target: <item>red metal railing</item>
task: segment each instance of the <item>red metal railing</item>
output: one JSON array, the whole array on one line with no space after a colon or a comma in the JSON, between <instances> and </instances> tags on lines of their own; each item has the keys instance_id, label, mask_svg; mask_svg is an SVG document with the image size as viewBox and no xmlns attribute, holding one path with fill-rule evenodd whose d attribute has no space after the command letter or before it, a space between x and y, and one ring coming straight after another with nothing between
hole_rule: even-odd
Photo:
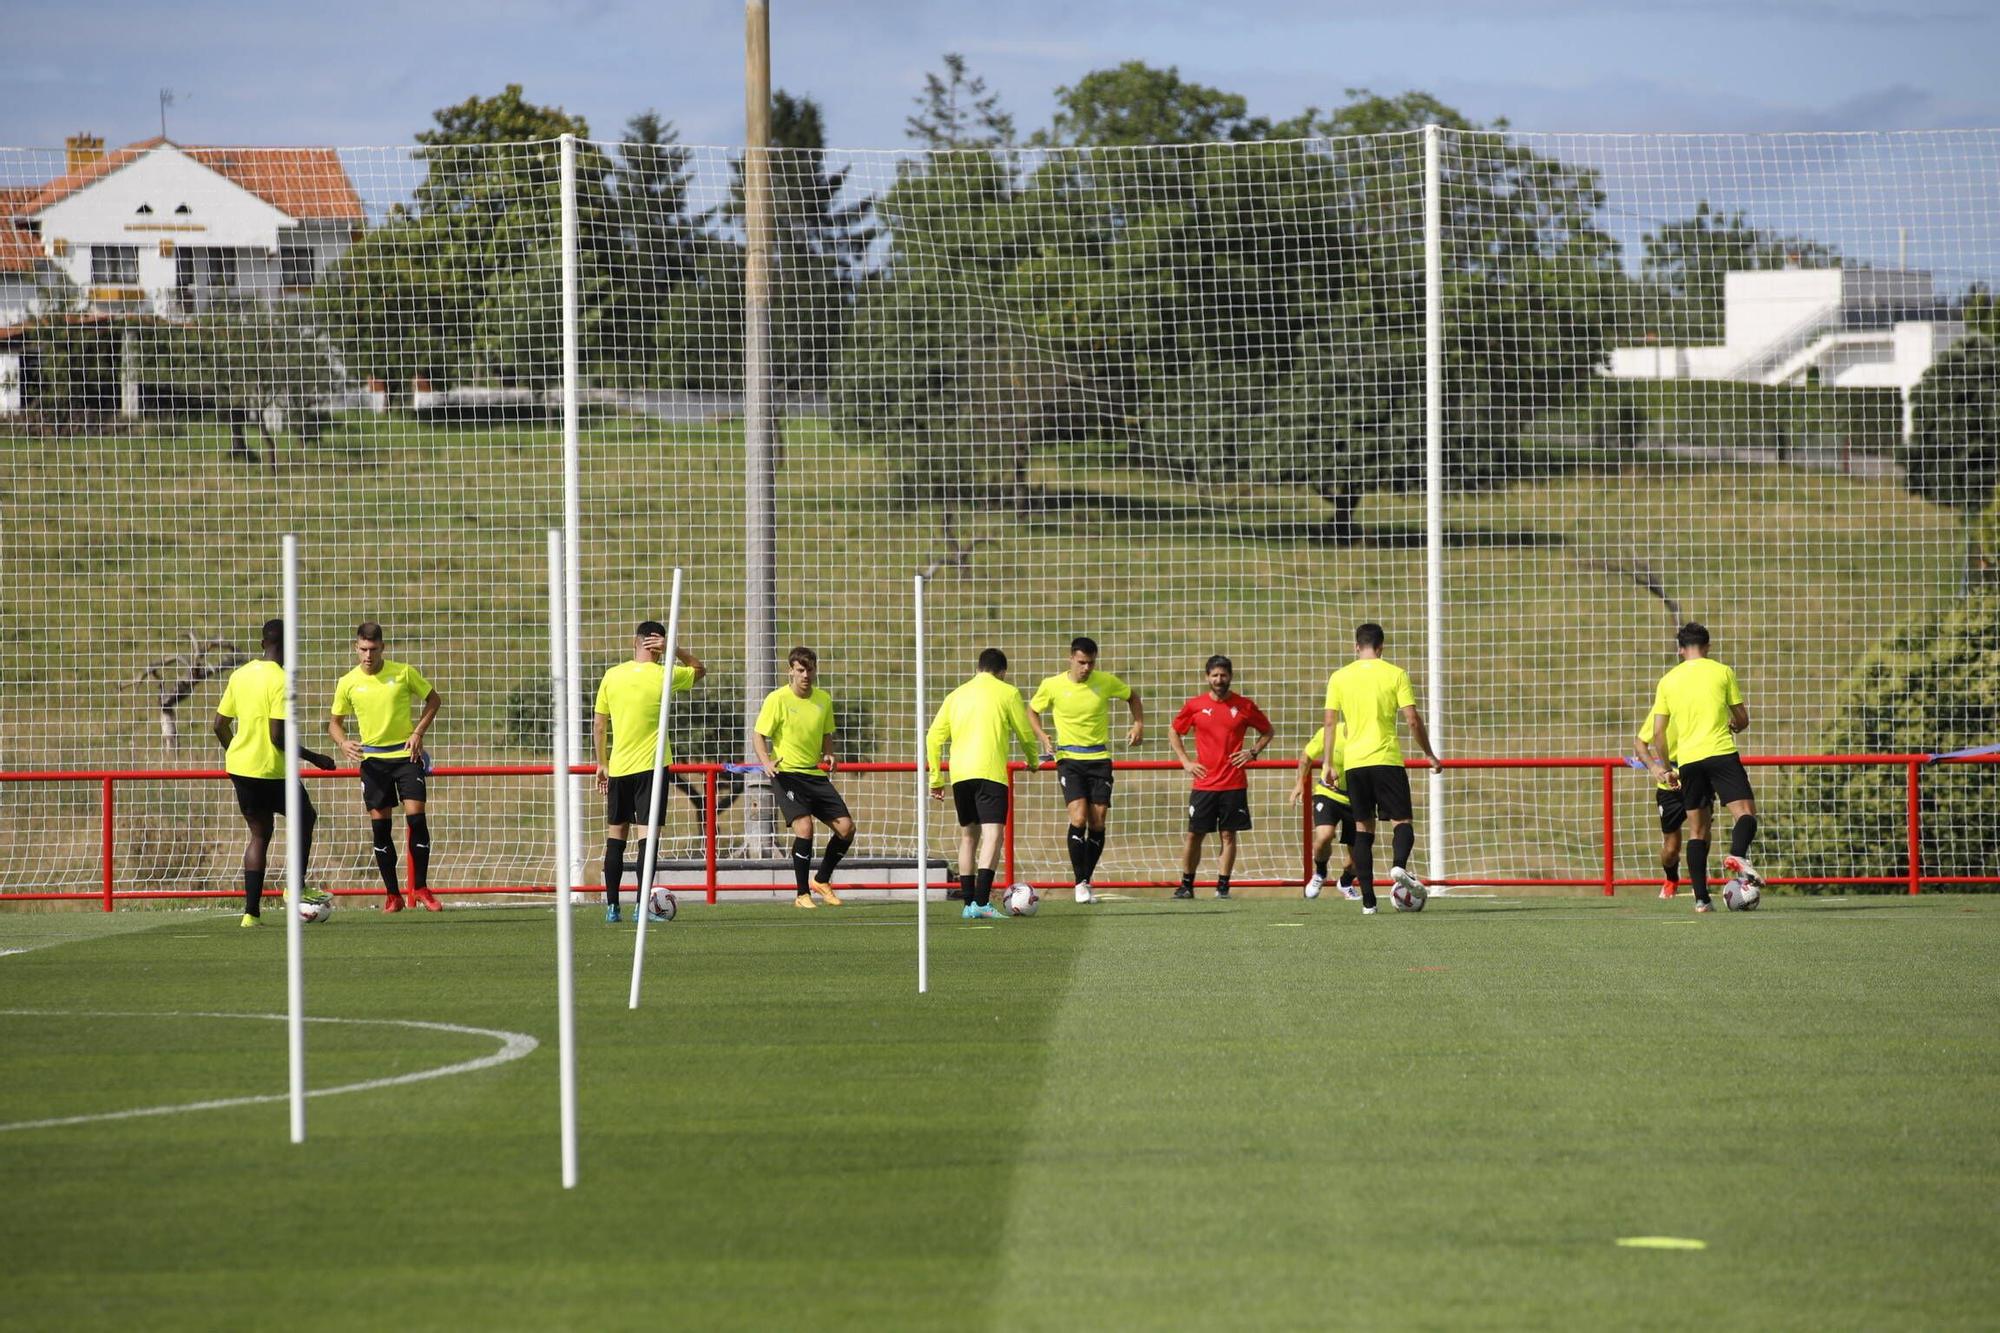
<instances>
[{"instance_id":1,"label":"red metal railing","mask_svg":"<svg viewBox=\"0 0 2000 1333\"><path fill-rule=\"evenodd\" d=\"M97 889L0 893L0 901L96 899L110 912L117 901L156 898L234 898L240 889L119 889L116 883L116 786L120 783L226 780L223 770L182 770L73 770L0 772L0 782L98 783L100 794L100 881ZM2000 755L1980 755L1940 760L1925 754L1744 756L1746 765L1766 767L1900 766L1905 769L1906 868L1900 876L1772 876L1770 883L1905 887L1913 895L1927 886L2000 883L2000 873L1980 876L1936 876L1922 873L1922 770L1933 762L2000 765ZM1653 886L1657 876L1620 877L1616 869L1616 777L1628 768L1623 758L1555 757L1447 759L1446 769L1595 769L1601 773L1602 856L1600 873L1590 877L1454 877L1436 882L1454 887L1597 887L1608 897L1621 887ZM702 882L675 886L704 892L711 904L724 892L768 892L773 885L719 883L718 784L727 767L719 764L675 764L675 773L702 775L705 784ZM433 775L441 778L548 777L554 770L545 764L440 767ZM551 884L435 887L438 894L550 893ZM1004 840L1004 874L1010 884L1018 878L1012 800ZM915 765L906 762L842 764L842 773L914 773ZM1122 772L1176 771L1175 761L1114 761ZM1168 887L1172 880L1109 880L1096 883L1106 889ZM1309 801L1302 811L1302 874L1309 865L1312 829ZM909 888L908 882L848 879L841 886L866 889ZM1295 772L1295 761L1259 760L1247 766L1253 770ZM357 777L356 769L306 772L314 781ZM1237 879L1236 887L1290 886L1292 879ZM379 895L376 887L334 889L344 895ZM1038 888L1068 887L1064 880L1028 881ZM579 777L595 775L592 765L572 768ZM1015 763L1008 777L1011 796L1014 776L1026 767ZM1407 761L1412 770L1428 767L1421 761Z\"/></svg>"}]
</instances>

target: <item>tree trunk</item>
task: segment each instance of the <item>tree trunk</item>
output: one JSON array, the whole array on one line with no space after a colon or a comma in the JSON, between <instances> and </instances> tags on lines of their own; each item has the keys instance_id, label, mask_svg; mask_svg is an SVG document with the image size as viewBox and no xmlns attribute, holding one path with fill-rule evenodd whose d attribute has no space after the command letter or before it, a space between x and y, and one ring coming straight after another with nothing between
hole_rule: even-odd
<instances>
[{"instance_id":1,"label":"tree trunk","mask_svg":"<svg viewBox=\"0 0 2000 1333\"><path fill-rule=\"evenodd\" d=\"M231 409L228 414L230 433L230 455L232 459L240 459L254 465L259 461L257 455L247 447L244 415L239 410Z\"/></svg>"},{"instance_id":2,"label":"tree trunk","mask_svg":"<svg viewBox=\"0 0 2000 1333\"><path fill-rule=\"evenodd\" d=\"M1329 536L1337 544L1351 544L1359 537L1355 514L1362 497L1360 493L1332 483L1323 483L1317 489L1320 498L1330 505L1332 511L1328 521Z\"/></svg>"}]
</instances>

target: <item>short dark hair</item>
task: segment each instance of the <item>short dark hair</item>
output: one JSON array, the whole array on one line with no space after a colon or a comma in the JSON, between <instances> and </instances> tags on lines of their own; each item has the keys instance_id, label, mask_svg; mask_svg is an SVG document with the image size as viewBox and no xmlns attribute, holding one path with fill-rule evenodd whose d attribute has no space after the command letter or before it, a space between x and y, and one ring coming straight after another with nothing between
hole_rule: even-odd
<instances>
[{"instance_id":1,"label":"short dark hair","mask_svg":"<svg viewBox=\"0 0 2000 1333\"><path fill-rule=\"evenodd\" d=\"M1678 632L1676 638L1678 647L1687 647L1692 646L1707 647L1710 642L1710 634L1706 627L1697 622L1690 621L1683 625Z\"/></svg>"},{"instance_id":2,"label":"short dark hair","mask_svg":"<svg viewBox=\"0 0 2000 1333\"><path fill-rule=\"evenodd\" d=\"M354 637L358 640L365 640L375 642L385 642L384 632L379 622L368 620L359 623L356 628Z\"/></svg>"},{"instance_id":3,"label":"short dark hair","mask_svg":"<svg viewBox=\"0 0 2000 1333\"><path fill-rule=\"evenodd\" d=\"M665 626L658 621L649 619L639 623L635 630L635 638L641 638L651 636L657 636L664 637L666 632Z\"/></svg>"},{"instance_id":4,"label":"short dark hair","mask_svg":"<svg viewBox=\"0 0 2000 1333\"><path fill-rule=\"evenodd\" d=\"M281 619L273 618L263 623L261 634L261 642L263 646L268 647L281 645L283 641L284 629L284 623Z\"/></svg>"},{"instance_id":5,"label":"short dark hair","mask_svg":"<svg viewBox=\"0 0 2000 1333\"><path fill-rule=\"evenodd\" d=\"M1001 673L1007 669L1007 658L1003 651L997 648L987 648L981 652L977 660L977 668L980 672Z\"/></svg>"},{"instance_id":6,"label":"short dark hair","mask_svg":"<svg viewBox=\"0 0 2000 1333\"><path fill-rule=\"evenodd\" d=\"M1379 649L1385 645L1386 637L1382 626L1374 622L1366 622L1357 627L1355 634L1356 647L1365 647Z\"/></svg>"},{"instance_id":7,"label":"short dark hair","mask_svg":"<svg viewBox=\"0 0 2000 1333\"><path fill-rule=\"evenodd\" d=\"M1233 663L1229 657L1220 653L1212 655L1208 658L1204 667L1204 674L1218 667L1228 669L1233 674Z\"/></svg>"},{"instance_id":8,"label":"short dark hair","mask_svg":"<svg viewBox=\"0 0 2000 1333\"><path fill-rule=\"evenodd\" d=\"M791 649L787 657L787 665L801 665L815 669L817 665L817 657L815 652L807 646L799 645Z\"/></svg>"},{"instance_id":9,"label":"short dark hair","mask_svg":"<svg viewBox=\"0 0 2000 1333\"><path fill-rule=\"evenodd\" d=\"M1095 640L1086 636L1080 636L1072 640L1070 647L1070 653L1084 652L1094 658L1098 655L1099 649Z\"/></svg>"}]
</instances>

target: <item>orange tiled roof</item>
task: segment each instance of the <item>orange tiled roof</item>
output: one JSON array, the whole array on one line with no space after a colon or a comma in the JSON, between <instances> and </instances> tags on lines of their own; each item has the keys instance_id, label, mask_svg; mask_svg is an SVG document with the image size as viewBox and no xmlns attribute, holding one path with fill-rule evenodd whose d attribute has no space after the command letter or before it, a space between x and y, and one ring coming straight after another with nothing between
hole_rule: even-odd
<instances>
[{"instance_id":1,"label":"orange tiled roof","mask_svg":"<svg viewBox=\"0 0 2000 1333\"><path fill-rule=\"evenodd\" d=\"M0 188L0 273L32 272L43 258L38 240L30 231L13 223L12 218L22 211L21 206L38 191L35 187Z\"/></svg>"},{"instance_id":2,"label":"orange tiled roof","mask_svg":"<svg viewBox=\"0 0 2000 1333\"><path fill-rule=\"evenodd\" d=\"M362 204L335 151L328 148L244 148L174 145L187 155L295 219L327 219L360 222L364 215ZM158 136L108 152L80 170L69 172L28 193L30 197L17 206L17 214L37 214L170 141Z\"/></svg>"}]
</instances>

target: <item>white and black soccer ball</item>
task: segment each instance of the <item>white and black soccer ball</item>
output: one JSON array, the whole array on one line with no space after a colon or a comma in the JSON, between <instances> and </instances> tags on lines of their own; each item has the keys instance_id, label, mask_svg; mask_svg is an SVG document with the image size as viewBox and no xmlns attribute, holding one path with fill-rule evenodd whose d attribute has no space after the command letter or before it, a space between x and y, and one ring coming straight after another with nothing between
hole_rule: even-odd
<instances>
[{"instance_id":1,"label":"white and black soccer ball","mask_svg":"<svg viewBox=\"0 0 2000 1333\"><path fill-rule=\"evenodd\" d=\"M321 923L331 918L334 903L328 902L302 902L299 906L299 917L303 924Z\"/></svg>"},{"instance_id":2,"label":"white and black soccer ball","mask_svg":"<svg viewBox=\"0 0 2000 1333\"><path fill-rule=\"evenodd\" d=\"M649 899L651 913L670 921L676 917L678 908L677 899L671 891L663 887L657 887L652 890Z\"/></svg>"},{"instance_id":3,"label":"white and black soccer ball","mask_svg":"<svg viewBox=\"0 0 2000 1333\"><path fill-rule=\"evenodd\" d=\"M1421 912L1426 904L1428 894L1420 890L1414 892L1406 885L1399 883L1392 888L1389 896L1393 907L1400 912Z\"/></svg>"},{"instance_id":4,"label":"white and black soccer ball","mask_svg":"<svg viewBox=\"0 0 2000 1333\"><path fill-rule=\"evenodd\" d=\"M1012 916L1022 917L1034 915L1039 907L1039 895L1033 887L1025 883L1016 883L1008 887L1003 897L1003 903L1008 914Z\"/></svg>"},{"instance_id":5,"label":"white and black soccer ball","mask_svg":"<svg viewBox=\"0 0 2000 1333\"><path fill-rule=\"evenodd\" d=\"M1754 884L1744 880L1732 878L1725 885L1722 896L1728 911L1752 911L1757 909L1761 901L1761 890Z\"/></svg>"}]
</instances>

